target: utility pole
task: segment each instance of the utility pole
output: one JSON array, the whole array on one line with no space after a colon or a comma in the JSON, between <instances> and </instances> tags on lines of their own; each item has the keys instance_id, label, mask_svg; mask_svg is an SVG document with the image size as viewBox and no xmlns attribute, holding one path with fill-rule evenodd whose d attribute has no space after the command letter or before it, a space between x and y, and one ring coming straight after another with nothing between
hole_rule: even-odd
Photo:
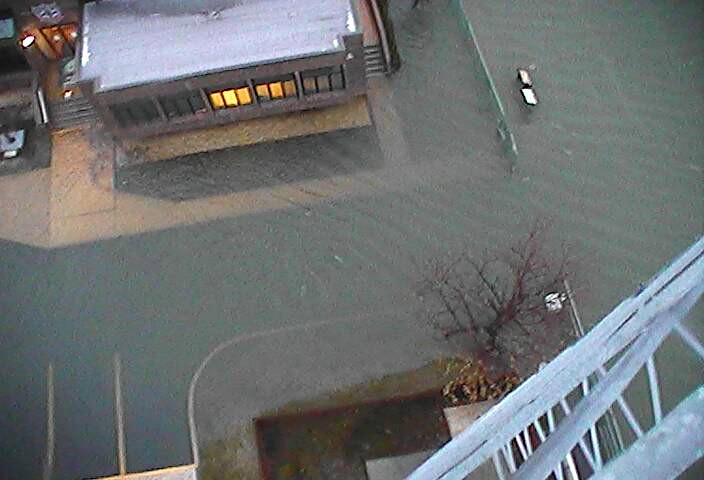
<instances>
[{"instance_id":1,"label":"utility pole","mask_svg":"<svg viewBox=\"0 0 704 480\"><path fill-rule=\"evenodd\" d=\"M53 472L55 453L55 428L54 405L55 398L54 395L54 376L52 363L49 363L47 370L47 420L46 431L47 435L46 440L46 455L43 472L43 480L51 480L53 476Z\"/></svg>"},{"instance_id":2,"label":"utility pole","mask_svg":"<svg viewBox=\"0 0 704 480\"><path fill-rule=\"evenodd\" d=\"M115 400L115 413L117 438L119 475L122 476L126 475L126 459L125 444L124 421L124 416L122 400L121 381L121 365L120 356L117 352L114 356L114 378Z\"/></svg>"}]
</instances>

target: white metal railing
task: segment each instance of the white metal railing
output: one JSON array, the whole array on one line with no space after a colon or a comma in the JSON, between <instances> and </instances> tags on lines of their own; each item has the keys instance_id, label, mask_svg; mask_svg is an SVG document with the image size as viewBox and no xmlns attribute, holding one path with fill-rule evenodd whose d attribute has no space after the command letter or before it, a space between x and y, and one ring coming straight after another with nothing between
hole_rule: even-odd
<instances>
[{"instance_id":1,"label":"white metal railing","mask_svg":"<svg viewBox=\"0 0 704 480\"><path fill-rule=\"evenodd\" d=\"M375 23L378 31L380 43L386 66L386 70L390 69L392 64L392 56L384 19L379 6L377 0L369 0L369 4L371 8Z\"/></svg>"},{"instance_id":2,"label":"white metal railing","mask_svg":"<svg viewBox=\"0 0 704 480\"><path fill-rule=\"evenodd\" d=\"M35 91L35 96L36 94L39 113L39 123L42 125L46 125L49 121L49 116L45 97L44 92L41 86L38 86Z\"/></svg>"},{"instance_id":3,"label":"white metal railing","mask_svg":"<svg viewBox=\"0 0 704 480\"><path fill-rule=\"evenodd\" d=\"M492 460L498 478L544 479L552 475L558 480L576 480L600 475L613 467L608 463L624 462L629 450L615 460L604 457L598 425L608 419L610 409L617 407L640 447L654 444L650 436L662 426L677 423L671 417L676 411L666 416L662 412L660 388L653 354L673 331L703 360L704 345L680 323L704 291L704 238L701 238L635 294L622 302L587 334L553 360L458 436L447 444L409 476L409 480L464 479L485 462ZM653 418L651 433L646 432L622 394L637 373L643 370L647 374ZM695 441L666 452L672 456L670 475L674 476L704 452L704 435L694 435ZM696 424L704 425L704 410L693 421L692 405L696 399L688 404L688 418ZM635 462L632 455L628 468L648 469L647 461Z\"/></svg>"}]
</instances>

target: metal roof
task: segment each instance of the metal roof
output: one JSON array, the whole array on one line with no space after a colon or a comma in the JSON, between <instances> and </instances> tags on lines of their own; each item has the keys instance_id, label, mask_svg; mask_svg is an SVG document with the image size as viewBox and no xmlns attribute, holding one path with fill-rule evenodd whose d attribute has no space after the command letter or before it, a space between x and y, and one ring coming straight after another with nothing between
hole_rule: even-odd
<instances>
[{"instance_id":1,"label":"metal roof","mask_svg":"<svg viewBox=\"0 0 704 480\"><path fill-rule=\"evenodd\" d=\"M104 0L85 4L84 8L80 80L96 79L95 90L102 91L193 76L206 73L343 50L340 36L359 31L350 0L205 0L197 2L178 0Z\"/></svg>"}]
</instances>

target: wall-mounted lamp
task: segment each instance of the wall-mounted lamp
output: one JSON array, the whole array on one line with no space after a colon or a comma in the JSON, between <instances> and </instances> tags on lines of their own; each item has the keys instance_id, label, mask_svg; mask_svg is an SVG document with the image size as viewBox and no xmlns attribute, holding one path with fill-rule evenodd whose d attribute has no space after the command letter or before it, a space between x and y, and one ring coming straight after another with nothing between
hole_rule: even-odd
<instances>
[{"instance_id":1,"label":"wall-mounted lamp","mask_svg":"<svg viewBox=\"0 0 704 480\"><path fill-rule=\"evenodd\" d=\"M23 36L21 40L20 41L20 45L25 49L29 48L34 44L36 39L34 35L30 34L26 34L28 35Z\"/></svg>"},{"instance_id":2,"label":"wall-mounted lamp","mask_svg":"<svg viewBox=\"0 0 704 480\"><path fill-rule=\"evenodd\" d=\"M63 98L67 100L71 98L73 95L73 91L70 89L68 89L63 92Z\"/></svg>"}]
</instances>

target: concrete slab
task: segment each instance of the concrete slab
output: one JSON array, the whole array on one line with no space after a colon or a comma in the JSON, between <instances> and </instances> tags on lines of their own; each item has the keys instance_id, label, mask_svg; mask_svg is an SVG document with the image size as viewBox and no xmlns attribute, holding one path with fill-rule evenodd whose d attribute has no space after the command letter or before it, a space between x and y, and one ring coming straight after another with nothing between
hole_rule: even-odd
<instances>
[{"instance_id":1,"label":"concrete slab","mask_svg":"<svg viewBox=\"0 0 704 480\"><path fill-rule=\"evenodd\" d=\"M451 436L454 438L467 428L499 401L496 400L490 400L486 401L444 409L444 414L447 421ZM492 463L490 461L483 464L473 472L468 478L470 480L494 480L498 478Z\"/></svg>"},{"instance_id":2,"label":"concrete slab","mask_svg":"<svg viewBox=\"0 0 704 480\"><path fill-rule=\"evenodd\" d=\"M51 212L52 218L60 219L110 210L114 209L114 200L111 185L104 185L104 179L112 175L110 162L99 156L99 151L92 147L84 131L80 130L71 130L52 134L53 154L51 173Z\"/></svg>"},{"instance_id":3,"label":"concrete slab","mask_svg":"<svg viewBox=\"0 0 704 480\"><path fill-rule=\"evenodd\" d=\"M447 421L451 436L454 438L458 435L478 419L482 415L497 403L496 399L480 402L467 405L445 408L444 413Z\"/></svg>"},{"instance_id":4,"label":"concrete slab","mask_svg":"<svg viewBox=\"0 0 704 480\"><path fill-rule=\"evenodd\" d=\"M196 466L192 464L188 465L170 467L156 470L126 474L100 478L95 480L196 480Z\"/></svg>"},{"instance_id":5,"label":"concrete slab","mask_svg":"<svg viewBox=\"0 0 704 480\"><path fill-rule=\"evenodd\" d=\"M51 172L47 169L43 169L24 173L0 177L0 238L33 245L42 245L48 243L50 235L49 227L50 223L49 213L51 186Z\"/></svg>"},{"instance_id":6,"label":"concrete slab","mask_svg":"<svg viewBox=\"0 0 704 480\"><path fill-rule=\"evenodd\" d=\"M366 461L366 467L368 480L399 480L404 478L408 475L434 453L433 451L424 451L411 454L393 457L387 457L376 459Z\"/></svg>"}]
</instances>

